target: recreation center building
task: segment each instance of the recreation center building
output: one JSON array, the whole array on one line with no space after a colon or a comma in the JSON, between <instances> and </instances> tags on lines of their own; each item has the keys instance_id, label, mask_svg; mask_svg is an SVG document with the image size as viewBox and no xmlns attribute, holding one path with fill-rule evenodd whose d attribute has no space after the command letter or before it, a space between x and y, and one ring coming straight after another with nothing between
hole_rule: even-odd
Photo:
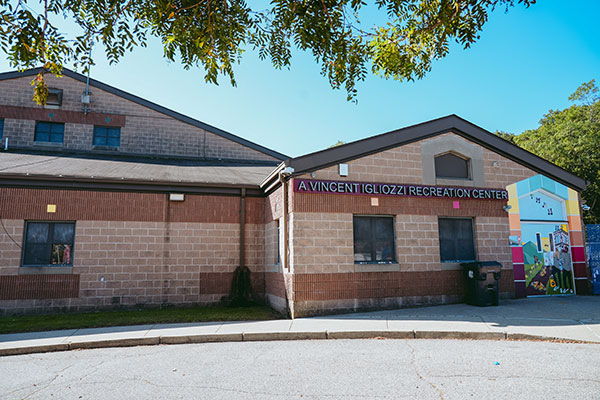
<instances>
[{"instance_id":1,"label":"recreation center building","mask_svg":"<svg viewBox=\"0 0 600 400\"><path fill-rule=\"evenodd\" d=\"M0 73L0 314L9 314L147 306L217 304L229 295L235 268L249 267L254 298L294 317L338 312L464 302L465 285L462 261L498 261L503 265L499 283L501 298L588 294L589 284L582 229L580 194L588 182L459 117L452 115L299 157L292 158L93 79L65 69L62 79L46 74L50 90L47 106L37 106L32 100L31 81L40 70Z\"/></svg>"}]
</instances>

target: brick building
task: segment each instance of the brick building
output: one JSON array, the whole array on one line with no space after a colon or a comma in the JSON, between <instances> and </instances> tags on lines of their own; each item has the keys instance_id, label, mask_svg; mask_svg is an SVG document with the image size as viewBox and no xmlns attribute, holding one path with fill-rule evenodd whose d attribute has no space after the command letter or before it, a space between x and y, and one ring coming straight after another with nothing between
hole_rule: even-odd
<instances>
[{"instance_id":1,"label":"brick building","mask_svg":"<svg viewBox=\"0 0 600 400\"><path fill-rule=\"evenodd\" d=\"M3 314L60 310L82 310L99 308L217 303L228 294L234 269L240 265L250 267L254 293L277 309L299 316L339 311L460 302L465 297L460 261L495 260L502 263L501 294L505 297L586 293L588 271L584 260L579 197L587 182L456 116L449 116L294 159L97 81L67 70L62 78L48 77L51 94L46 108L32 104L29 83L38 70L0 74L0 135L6 148L0 155L0 307ZM569 235L555 248L554 234Z\"/></svg>"}]
</instances>

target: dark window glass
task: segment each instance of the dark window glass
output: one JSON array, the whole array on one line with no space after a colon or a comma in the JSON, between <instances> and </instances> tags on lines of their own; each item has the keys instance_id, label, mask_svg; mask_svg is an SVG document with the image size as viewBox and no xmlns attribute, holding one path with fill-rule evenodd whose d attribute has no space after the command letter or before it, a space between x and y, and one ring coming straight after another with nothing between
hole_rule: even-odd
<instances>
[{"instance_id":1,"label":"dark window glass","mask_svg":"<svg viewBox=\"0 0 600 400\"><path fill-rule=\"evenodd\" d=\"M475 261L474 233L473 232L473 219L438 218L439 230L440 252L441 261Z\"/></svg>"},{"instance_id":2,"label":"dark window glass","mask_svg":"<svg viewBox=\"0 0 600 400\"><path fill-rule=\"evenodd\" d=\"M120 128L116 127L111 127L95 126L94 129L93 141L93 145L107 146L116 147L120 147Z\"/></svg>"},{"instance_id":3,"label":"dark window glass","mask_svg":"<svg viewBox=\"0 0 600 400\"><path fill-rule=\"evenodd\" d=\"M0 119L0 139L4 138L3 137L4 121L4 119Z\"/></svg>"},{"instance_id":4,"label":"dark window glass","mask_svg":"<svg viewBox=\"0 0 600 400\"><path fill-rule=\"evenodd\" d=\"M62 89L59 89L49 88L48 97L47 95L46 104L48 106L61 106L62 102L63 93Z\"/></svg>"},{"instance_id":5,"label":"dark window glass","mask_svg":"<svg viewBox=\"0 0 600 400\"><path fill-rule=\"evenodd\" d=\"M75 227L75 223L33 222L26 222L26 228L25 241L23 249L23 266L72 265Z\"/></svg>"},{"instance_id":6,"label":"dark window glass","mask_svg":"<svg viewBox=\"0 0 600 400\"><path fill-rule=\"evenodd\" d=\"M63 143L64 135L64 123L44 122L37 122L34 140L40 142Z\"/></svg>"},{"instance_id":7,"label":"dark window glass","mask_svg":"<svg viewBox=\"0 0 600 400\"><path fill-rule=\"evenodd\" d=\"M469 169L469 161L451 153L450 153L435 157L435 165L436 177L445 178L453 178L468 179L470 178Z\"/></svg>"},{"instance_id":8,"label":"dark window glass","mask_svg":"<svg viewBox=\"0 0 600 400\"><path fill-rule=\"evenodd\" d=\"M353 219L354 235L354 258L355 262L359 263L363 262L367 263L372 262L395 262L394 221L392 217L378 217L356 216Z\"/></svg>"}]
</instances>

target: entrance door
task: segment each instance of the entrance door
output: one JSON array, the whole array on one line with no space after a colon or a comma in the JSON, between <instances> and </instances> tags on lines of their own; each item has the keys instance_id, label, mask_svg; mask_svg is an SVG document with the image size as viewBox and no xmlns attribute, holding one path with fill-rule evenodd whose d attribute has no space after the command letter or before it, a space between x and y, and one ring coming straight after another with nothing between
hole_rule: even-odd
<instances>
[{"instance_id":1,"label":"entrance door","mask_svg":"<svg viewBox=\"0 0 600 400\"><path fill-rule=\"evenodd\" d=\"M559 222L525 221L521 222L524 263L527 296L575 294L575 290L567 224Z\"/></svg>"}]
</instances>

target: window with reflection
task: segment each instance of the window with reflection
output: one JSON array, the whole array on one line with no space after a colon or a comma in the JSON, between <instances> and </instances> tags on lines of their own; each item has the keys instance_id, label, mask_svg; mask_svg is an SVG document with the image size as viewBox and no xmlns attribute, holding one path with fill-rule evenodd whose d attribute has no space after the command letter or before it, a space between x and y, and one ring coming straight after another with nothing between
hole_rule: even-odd
<instances>
[{"instance_id":1,"label":"window with reflection","mask_svg":"<svg viewBox=\"0 0 600 400\"><path fill-rule=\"evenodd\" d=\"M390 216L353 216L354 246L354 259L355 263L392 263L396 261L395 253L394 226L394 218Z\"/></svg>"}]
</instances>

